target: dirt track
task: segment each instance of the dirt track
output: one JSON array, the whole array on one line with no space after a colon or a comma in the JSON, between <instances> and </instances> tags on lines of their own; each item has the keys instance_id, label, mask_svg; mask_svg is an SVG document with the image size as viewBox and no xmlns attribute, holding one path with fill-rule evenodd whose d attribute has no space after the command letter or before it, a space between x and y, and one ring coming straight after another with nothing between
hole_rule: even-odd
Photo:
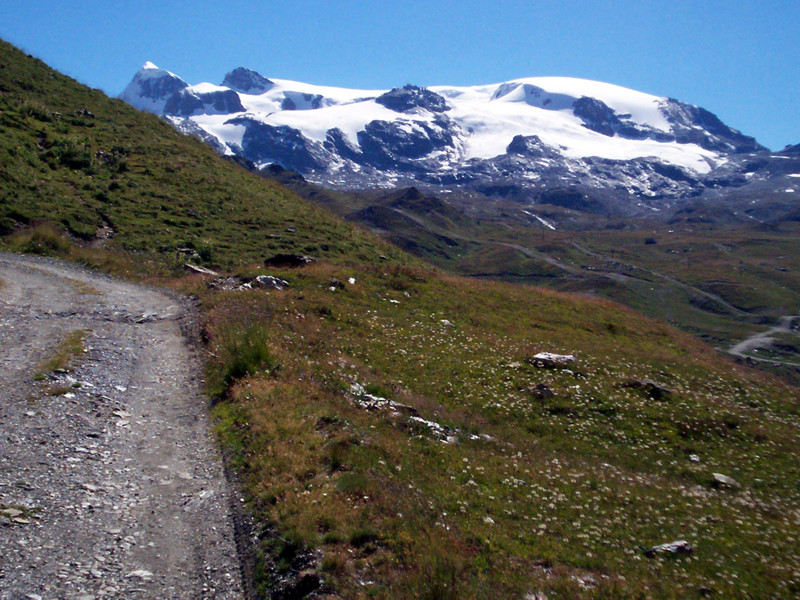
<instances>
[{"instance_id":1,"label":"dirt track","mask_svg":"<svg viewBox=\"0 0 800 600\"><path fill-rule=\"evenodd\" d=\"M753 350L768 349L776 340L776 334L792 332L793 323L800 317L796 315L780 317L777 325L759 333L754 334L730 348L728 352L733 355L743 359L777 365L800 366L798 363L757 357L752 354Z\"/></svg>"},{"instance_id":2,"label":"dirt track","mask_svg":"<svg viewBox=\"0 0 800 600\"><path fill-rule=\"evenodd\" d=\"M230 511L231 501L220 458L208 429L204 400L200 394L198 364L181 330L191 325L190 311L181 299L153 290L103 277L53 261L0 254L0 599L111 598L242 598L241 578ZM85 350L72 372L35 382L36 368L67 334L80 329L86 332Z\"/></svg>"}]
</instances>

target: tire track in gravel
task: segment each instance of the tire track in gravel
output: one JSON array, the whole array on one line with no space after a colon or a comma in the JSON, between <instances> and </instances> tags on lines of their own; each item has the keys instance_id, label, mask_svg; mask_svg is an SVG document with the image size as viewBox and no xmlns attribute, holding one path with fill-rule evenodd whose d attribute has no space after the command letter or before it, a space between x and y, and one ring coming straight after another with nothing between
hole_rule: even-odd
<instances>
[{"instance_id":1,"label":"tire track in gravel","mask_svg":"<svg viewBox=\"0 0 800 600\"><path fill-rule=\"evenodd\" d=\"M0 254L0 596L0 600L67 598L86 600L105 598L243 598L241 569L236 550L232 513L232 493L224 477L222 461L208 427L205 401L199 389L199 364L181 329L192 323L190 307L179 297L101 276L51 260ZM70 331L85 330L85 352L73 370L42 382L34 381L35 368ZM61 394L47 393L61 387Z\"/></svg>"}]
</instances>

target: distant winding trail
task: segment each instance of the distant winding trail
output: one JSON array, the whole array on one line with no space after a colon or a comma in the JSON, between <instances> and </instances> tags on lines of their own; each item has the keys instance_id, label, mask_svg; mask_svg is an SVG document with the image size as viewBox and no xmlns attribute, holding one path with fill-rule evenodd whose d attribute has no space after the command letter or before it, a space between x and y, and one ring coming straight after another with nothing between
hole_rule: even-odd
<instances>
[{"instance_id":1,"label":"distant winding trail","mask_svg":"<svg viewBox=\"0 0 800 600\"><path fill-rule=\"evenodd\" d=\"M800 319L800 316L785 316L780 318L777 325L762 332L753 335L740 342L729 349L728 353L744 359L751 360L779 365L800 366L800 363L791 362L755 357L748 353L760 348L766 348L772 345L775 340L774 335L780 333L791 333L794 320Z\"/></svg>"},{"instance_id":2,"label":"distant winding trail","mask_svg":"<svg viewBox=\"0 0 800 600\"><path fill-rule=\"evenodd\" d=\"M93 274L55 261L0 254L0 600L125 598L124 599L242 598L242 582L233 531L230 494L219 455L208 429L198 363L181 329L193 324L188 306L178 297ZM70 331L86 331L85 352L72 371L37 381L33 377L38 365Z\"/></svg>"}]
</instances>

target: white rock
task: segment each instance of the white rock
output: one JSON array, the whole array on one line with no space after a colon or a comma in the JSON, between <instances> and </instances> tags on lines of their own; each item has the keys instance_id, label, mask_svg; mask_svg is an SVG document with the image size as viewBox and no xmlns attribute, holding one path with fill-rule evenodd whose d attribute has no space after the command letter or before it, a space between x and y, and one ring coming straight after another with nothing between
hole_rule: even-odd
<instances>
[{"instance_id":1,"label":"white rock","mask_svg":"<svg viewBox=\"0 0 800 600\"><path fill-rule=\"evenodd\" d=\"M142 579L148 579L154 574L146 570L135 570L128 573L126 577L134 577Z\"/></svg>"},{"instance_id":2,"label":"white rock","mask_svg":"<svg viewBox=\"0 0 800 600\"><path fill-rule=\"evenodd\" d=\"M644 551L645 556L652 557L658 554L691 554L693 550L692 546L685 540L679 540L655 546Z\"/></svg>"},{"instance_id":3,"label":"white rock","mask_svg":"<svg viewBox=\"0 0 800 600\"><path fill-rule=\"evenodd\" d=\"M534 355L533 358L535 360L550 361L562 363L571 363L575 361L574 355L563 355L547 352L541 352Z\"/></svg>"}]
</instances>

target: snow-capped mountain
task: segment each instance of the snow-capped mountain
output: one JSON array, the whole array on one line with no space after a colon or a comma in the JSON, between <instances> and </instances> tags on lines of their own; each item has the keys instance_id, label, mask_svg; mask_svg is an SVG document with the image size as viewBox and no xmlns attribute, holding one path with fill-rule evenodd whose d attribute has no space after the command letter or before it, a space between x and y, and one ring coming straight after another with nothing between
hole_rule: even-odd
<instances>
[{"instance_id":1,"label":"snow-capped mountain","mask_svg":"<svg viewBox=\"0 0 800 600\"><path fill-rule=\"evenodd\" d=\"M432 186L471 186L534 199L548 189L595 190L613 205L657 210L678 198L699 195L714 172L738 156L767 151L753 139L726 125L709 111L669 98L655 96L601 82L559 77L530 78L473 87L438 86L425 89L409 85L388 91L327 87L265 77L241 66L226 75L221 85L206 83L191 86L172 73L147 62L120 96L135 107L161 115L182 131L201 137L224 154L243 157L260 167L275 163L302 173L307 179L333 187L354 188L412 184ZM717 187L727 181L714 180Z\"/></svg>"}]
</instances>

